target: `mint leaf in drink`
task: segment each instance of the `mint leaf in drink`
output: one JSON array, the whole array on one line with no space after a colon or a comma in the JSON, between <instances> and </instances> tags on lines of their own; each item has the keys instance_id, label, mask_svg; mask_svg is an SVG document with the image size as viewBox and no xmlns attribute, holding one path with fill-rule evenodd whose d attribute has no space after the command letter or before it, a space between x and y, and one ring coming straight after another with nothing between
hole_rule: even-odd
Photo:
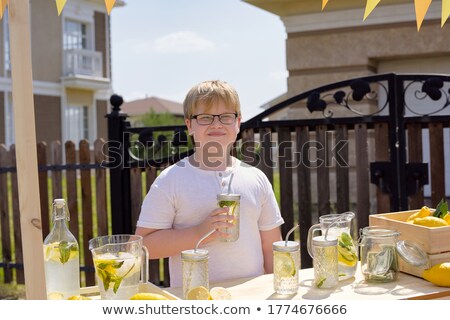
<instances>
[{"instance_id":1,"label":"mint leaf in drink","mask_svg":"<svg viewBox=\"0 0 450 320\"><path fill-rule=\"evenodd\" d=\"M230 207L234 205L235 205L236 202L231 200L222 200L219 202L219 206L222 208L226 206L226 207Z\"/></svg>"},{"instance_id":2,"label":"mint leaf in drink","mask_svg":"<svg viewBox=\"0 0 450 320\"><path fill-rule=\"evenodd\" d=\"M344 247L354 246L353 245L353 241L351 237L348 233L344 232L342 232L341 235L341 240L339 244Z\"/></svg>"},{"instance_id":3,"label":"mint leaf in drink","mask_svg":"<svg viewBox=\"0 0 450 320\"><path fill-rule=\"evenodd\" d=\"M70 256L70 253L72 245L73 244L70 244L66 241L63 241L59 242L60 261L63 265L65 263L69 260Z\"/></svg>"}]
</instances>

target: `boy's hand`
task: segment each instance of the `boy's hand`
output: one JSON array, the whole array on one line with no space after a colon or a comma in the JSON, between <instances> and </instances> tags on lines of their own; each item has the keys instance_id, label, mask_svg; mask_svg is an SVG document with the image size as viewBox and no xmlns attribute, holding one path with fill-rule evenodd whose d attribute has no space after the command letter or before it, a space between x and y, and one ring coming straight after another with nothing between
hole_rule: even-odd
<instances>
[{"instance_id":1,"label":"boy's hand","mask_svg":"<svg viewBox=\"0 0 450 320\"><path fill-rule=\"evenodd\" d=\"M197 227L197 231L200 239L202 236L206 234L211 230L215 229L216 231L203 241L203 243L207 243L221 237L230 237L230 235L220 231L221 229L229 227L233 227L233 216L227 214L229 207L225 207L221 208L218 208L211 212L209 216L199 225Z\"/></svg>"}]
</instances>

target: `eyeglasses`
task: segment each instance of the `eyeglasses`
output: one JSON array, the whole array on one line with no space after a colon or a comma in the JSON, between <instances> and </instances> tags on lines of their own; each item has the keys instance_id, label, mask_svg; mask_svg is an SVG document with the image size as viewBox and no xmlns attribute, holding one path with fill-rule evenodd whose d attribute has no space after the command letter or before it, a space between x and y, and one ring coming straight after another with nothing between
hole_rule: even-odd
<instances>
[{"instance_id":1,"label":"eyeglasses","mask_svg":"<svg viewBox=\"0 0 450 320\"><path fill-rule=\"evenodd\" d=\"M217 117L218 117L220 122L225 125L229 125L234 124L237 117L237 113L224 113L219 115L207 114L200 114L192 116L192 119L196 119L198 124L201 125L209 125L213 123L216 116Z\"/></svg>"}]
</instances>

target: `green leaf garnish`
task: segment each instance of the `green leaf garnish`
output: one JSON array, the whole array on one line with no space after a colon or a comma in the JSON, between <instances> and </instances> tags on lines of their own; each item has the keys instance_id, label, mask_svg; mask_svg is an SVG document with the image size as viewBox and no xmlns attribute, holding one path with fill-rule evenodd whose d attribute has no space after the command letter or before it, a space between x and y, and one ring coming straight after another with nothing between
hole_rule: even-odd
<instances>
[{"instance_id":1,"label":"green leaf garnish","mask_svg":"<svg viewBox=\"0 0 450 320\"><path fill-rule=\"evenodd\" d=\"M448 211L448 205L446 201L443 200L445 199L441 199L441 200L437 206L435 211L433 214L434 217L437 217L443 219L447 213Z\"/></svg>"},{"instance_id":2,"label":"green leaf garnish","mask_svg":"<svg viewBox=\"0 0 450 320\"><path fill-rule=\"evenodd\" d=\"M219 206L222 208L226 206L226 207L230 207L234 205L235 205L235 201L229 200L230 201L224 200L223 200L219 202Z\"/></svg>"},{"instance_id":3,"label":"green leaf garnish","mask_svg":"<svg viewBox=\"0 0 450 320\"><path fill-rule=\"evenodd\" d=\"M72 245L73 244L70 244L66 241L63 241L59 242L60 261L63 265L65 263L69 260L70 256L70 253Z\"/></svg>"},{"instance_id":4,"label":"green leaf garnish","mask_svg":"<svg viewBox=\"0 0 450 320\"><path fill-rule=\"evenodd\" d=\"M125 261L120 261L112 260L110 261L97 263L97 274L103 283L104 291L108 291L112 282L113 284L113 292L116 294L123 280L131 271L135 267L135 262L131 267L123 276L116 276L116 269L121 268ZM113 267L112 268L107 267Z\"/></svg>"}]
</instances>

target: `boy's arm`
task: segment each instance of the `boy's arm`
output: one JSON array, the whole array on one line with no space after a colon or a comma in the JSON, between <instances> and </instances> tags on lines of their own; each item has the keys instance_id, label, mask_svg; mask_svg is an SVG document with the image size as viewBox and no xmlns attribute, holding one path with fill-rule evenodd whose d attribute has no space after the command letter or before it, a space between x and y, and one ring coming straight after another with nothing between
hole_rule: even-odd
<instances>
[{"instance_id":1,"label":"boy's arm","mask_svg":"<svg viewBox=\"0 0 450 320\"><path fill-rule=\"evenodd\" d=\"M182 229L156 229L141 227L137 227L135 234L139 235L143 237L143 243L148 249L150 259L154 259L163 258L179 254L181 251L189 249L194 249L198 241L203 236L213 229L219 230L219 229L232 226L232 224L227 222L227 218L230 219L230 216L224 215L222 214L227 212L228 208L218 208L213 211L200 225ZM201 243L207 243L221 236L228 236L220 231L216 231Z\"/></svg>"},{"instance_id":2,"label":"boy's arm","mask_svg":"<svg viewBox=\"0 0 450 320\"><path fill-rule=\"evenodd\" d=\"M271 273L273 273L273 251L272 246L273 242L280 241L282 240L281 235L280 228L278 227L268 231L260 231L264 261L264 269L266 274Z\"/></svg>"}]
</instances>

